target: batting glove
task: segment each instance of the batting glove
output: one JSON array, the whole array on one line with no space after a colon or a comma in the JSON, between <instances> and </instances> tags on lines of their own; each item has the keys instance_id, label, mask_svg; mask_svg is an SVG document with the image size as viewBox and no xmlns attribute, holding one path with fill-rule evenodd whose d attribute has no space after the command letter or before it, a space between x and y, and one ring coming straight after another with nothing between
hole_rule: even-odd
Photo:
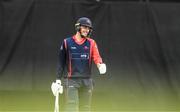
<instances>
[{"instance_id":1,"label":"batting glove","mask_svg":"<svg viewBox=\"0 0 180 112\"><path fill-rule=\"evenodd\" d=\"M56 80L56 82L53 82L51 86L51 89L54 96L55 96L60 93L61 95L63 92L63 86L61 84L61 80Z\"/></svg>"},{"instance_id":2,"label":"batting glove","mask_svg":"<svg viewBox=\"0 0 180 112\"><path fill-rule=\"evenodd\" d=\"M106 72L106 65L107 64L103 63L98 65L98 69L100 73L101 74L105 74Z\"/></svg>"}]
</instances>

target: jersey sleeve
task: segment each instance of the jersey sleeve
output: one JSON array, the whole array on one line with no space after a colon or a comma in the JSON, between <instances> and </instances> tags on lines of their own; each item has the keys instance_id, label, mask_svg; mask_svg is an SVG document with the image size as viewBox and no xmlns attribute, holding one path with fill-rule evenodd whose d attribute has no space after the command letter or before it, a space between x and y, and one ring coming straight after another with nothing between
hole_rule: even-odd
<instances>
[{"instance_id":1,"label":"jersey sleeve","mask_svg":"<svg viewBox=\"0 0 180 112\"><path fill-rule=\"evenodd\" d=\"M99 51L97 45L95 41L93 41L92 50L92 57L94 61L95 64L100 63L102 63L102 59L99 53Z\"/></svg>"},{"instance_id":2,"label":"jersey sleeve","mask_svg":"<svg viewBox=\"0 0 180 112\"><path fill-rule=\"evenodd\" d=\"M59 49L58 50L58 62L57 75L57 79L61 79L63 75L65 69L66 63L66 41L64 40L61 45Z\"/></svg>"}]
</instances>

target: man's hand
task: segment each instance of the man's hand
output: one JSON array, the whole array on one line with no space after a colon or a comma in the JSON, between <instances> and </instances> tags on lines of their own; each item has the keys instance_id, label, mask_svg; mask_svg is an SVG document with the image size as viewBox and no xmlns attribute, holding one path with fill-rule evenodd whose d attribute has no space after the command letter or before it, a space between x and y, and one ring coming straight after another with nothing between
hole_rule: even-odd
<instances>
[{"instance_id":1,"label":"man's hand","mask_svg":"<svg viewBox=\"0 0 180 112\"><path fill-rule=\"evenodd\" d=\"M100 64L99 62L97 65L97 66L100 73L101 74L105 74L106 72L106 64L104 63Z\"/></svg>"},{"instance_id":2,"label":"man's hand","mask_svg":"<svg viewBox=\"0 0 180 112\"><path fill-rule=\"evenodd\" d=\"M61 80L56 80L56 82L53 82L51 86L51 90L52 90L54 96L55 96L60 93L61 95L63 92L63 86L61 84Z\"/></svg>"}]
</instances>

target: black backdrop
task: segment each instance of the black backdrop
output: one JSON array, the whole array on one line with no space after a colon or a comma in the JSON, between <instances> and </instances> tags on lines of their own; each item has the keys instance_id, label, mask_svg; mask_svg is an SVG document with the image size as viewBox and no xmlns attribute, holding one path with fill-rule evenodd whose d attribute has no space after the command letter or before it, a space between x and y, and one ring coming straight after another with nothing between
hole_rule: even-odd
<instances>
[{"instance_id":1,"label":"black backdrop","mask_svg":"<svg viewBox=\"0 0 180 112\"><path fill-rule=\"evenodd\" d=\"M74 26L77 19L82 16L89 17L93 22L93 26L94 26L92 38L96 40L104 61L107 65L108 75L100 77L95 66L93 68L93 76L96 81L97 91L104 91L111 90L110 95L119 94L132 93L129 95L137 95L135 94L148 95L157 98L157 93L166 96L162 98L179 100L180 96L180 69L179 71L180 63L180 3L164 3L128 2L92 2L88 1L76 2L71 2L56 0L1 0L0 5L0 86L0 90L42 90L49 91L51 82L55 79L56 75L57 55L58 44L65 38L71 36L75 33Z\"/></svg>"}]
</instances>

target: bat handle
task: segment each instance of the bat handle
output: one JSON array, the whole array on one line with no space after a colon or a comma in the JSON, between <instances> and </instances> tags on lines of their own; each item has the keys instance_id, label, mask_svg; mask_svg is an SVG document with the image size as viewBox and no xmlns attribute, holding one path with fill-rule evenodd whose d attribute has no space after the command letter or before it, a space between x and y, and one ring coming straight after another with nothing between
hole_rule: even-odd
<instances>
[{"instance_id":1,"label":"bat handle","mask_svg":"<svg viewBox=\"0 0 180 112\"><path fill-rule=\"evenodd\" d=\"M59 112L59 91L55 97L55 108L54 112Z\"/></svg>"}]
</instances>

